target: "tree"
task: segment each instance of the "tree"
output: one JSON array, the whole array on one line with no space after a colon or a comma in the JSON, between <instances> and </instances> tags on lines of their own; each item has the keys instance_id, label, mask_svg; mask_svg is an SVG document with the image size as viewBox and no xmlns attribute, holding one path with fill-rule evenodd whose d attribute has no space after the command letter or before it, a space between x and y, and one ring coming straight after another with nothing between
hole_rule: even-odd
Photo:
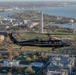
<instances>
[{"instance_id":1,"label":"tree","mask_svg":"<svg viewBox=\"0 0 76 75\"><path fill-rule=\"evenodd\" d=\"M46 70L43 70L42 73L42 75L46 75Z\"/></svg>"},{"instance_id":2,"label":"tree","mask_svg":"<svg viewBox=\"0 0 76 75\"><path fill-rule=\"evenodd\" d=\"M36 56L40 56L40 54L41 52L36 51L35 54Z\"/></svg>"},{"instance_id":3,"label":"tree","mask_svg":"<svg viewBox=\"0 0 76 75\"><path fill-rule=\"evenodd\" d=\"M23 51L24 53L25 48L23 47L20 48L22 53Z\"/></svg>"},{"instance_id":4,"label":"tree","mask_svg":"<svg viewBox=\"0 0 76 75\"><path fill-rule=\"evenodd\" d=\"M28 68L27 67L25 71L27 71L25 72L32 74L36 72L30 67L29 67Z\"/></svg>"},{"instance_id":5,"label":"tree","mask_svg":"<svg viewBox=\"0 0 76 75\"><path fill-rule=\"evenodd\" d=\"M33 60L36 60L37 58L36 54L35 56L34 54L32 57Z\"/></svg>"},{"instance_id":6,"label":"tree","mask_svg":"<svg viewBox=\"0 0 76 75\"><path fill-rule=\"evenodd\" d=\"M0 59L2 59L2 54L0 54Z\"/></svg>"},{"instance_id":7,"label":"tree","mask_svg":"<svg viewBox=\"0 0 76 75\"><path fill-rule=\"evenodd\" d=\"M19 52L18 51L14 51L13 54L15 56L19 56Z\"/></svg>"},{"instance_id":8,"label":"tree","mask_svg":"<svg viewBox=\"0 0 76 75\"><path fill-rule=\"evenodd\" d=\"M47 58L47 54L44 54L42 51L40 55L42 59Z\"/></svg>"},{"instance_id":9,"label":"tree","mask_svg":"<svg viewBox=\"0 0 76 75\"><path fill-rule=\"evenodd\" d=\"M29 56L28 58L27 56L26 61L31 61L32 60Z\"/></svg>"},{"instance_id":10,"label":"tree","mask_svg":"<svg viewBox=\"0 0 76 75\"><path fill-rule=\"evenodd\" d=\"M12 75L12 73L10 72L8 72L8 75Z\"/></svg>"},{"instance_id":11,"label":"tree","mask_svg":"<svg viewBox=\"0 0 76 75\"><path fill-rule=\"evenodd\" d=\"M8 55L11 56L12 54L12 50L10 49L8 49Z\"/></svg>"},{"instance_id":12,"label":"tree","mask_svg":"<svg viewBox=\"0 0 76 75\"><path fill-rule=\"evenodd\" d=\"M11 49L8 49L8 56L10 57L7 57L11 60L13 58L12 51Z\"/></svg>"},{"instance_id":13,"label":"tree","mask_svg":"<svg viewBox=\"0 0 76 75\"><path fill-rule=\"evenodd\" d=\"M10 42L10 37L7 37L5 41L6 42Z\"/></svg>"},{"instance_id":14,"label":"tree","mask_svg":"<svg viewBox=\"0 0 76 75\"><path fill-rule=\"evenodd\" d=\"M44 59L45 58L45 54L42 52L41 54L41 58Z\"/></svg>"}]
</instances>

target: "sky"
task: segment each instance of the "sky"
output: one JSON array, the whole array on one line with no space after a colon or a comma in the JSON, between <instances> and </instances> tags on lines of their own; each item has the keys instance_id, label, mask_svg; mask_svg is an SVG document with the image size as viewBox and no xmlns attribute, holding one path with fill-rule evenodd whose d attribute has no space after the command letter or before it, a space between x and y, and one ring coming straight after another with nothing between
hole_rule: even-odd
<instances>
[{"instance_id":1,"label":"sky","mask_svg":"<svg viewBox=\"0 0 76 75\"><path fill-rule=\"evenodd\" d=\"M0 3L2 1L6 1L4 2L9 1L76 1L76 0L0 0Z\"/></svg>"}]
</instances>

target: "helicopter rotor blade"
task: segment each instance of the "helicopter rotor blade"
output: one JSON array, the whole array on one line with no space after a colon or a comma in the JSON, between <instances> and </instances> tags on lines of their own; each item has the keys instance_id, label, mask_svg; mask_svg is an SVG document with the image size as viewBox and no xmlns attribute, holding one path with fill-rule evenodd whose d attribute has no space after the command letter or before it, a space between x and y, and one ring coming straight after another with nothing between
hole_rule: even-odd
<instances>
[{"instance_id":1,"label":"helicopter rotor blade","mask_svg":"<svg viewBox=\"0 0 76 75\"><path fill-rule=\"evenodd\" d=\"M76 35L74 32L74 34L72 33L67 33L69 34L65 33L42 33L45 35Z\"/></svg>"}]
</instances>

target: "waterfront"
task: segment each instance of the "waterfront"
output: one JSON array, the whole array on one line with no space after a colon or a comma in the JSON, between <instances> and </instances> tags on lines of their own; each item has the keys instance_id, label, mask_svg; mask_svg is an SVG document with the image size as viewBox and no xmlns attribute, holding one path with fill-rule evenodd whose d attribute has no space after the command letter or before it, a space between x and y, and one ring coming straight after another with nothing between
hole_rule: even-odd
<instances>
[{"instance_id":1,"label":"waterfront","mask_svg":"<svg viewBox=\"0 0 76 75\"><path fill-rule=\"evenodd\" d=\"M34 8L22 10L13 10L5 12L0 13L0 17L1 16L5 18L9 18L8 17L9 14L13 14L17 12L22 12L28 10L35 10L42 11L47 14L51 15L60 16L68 17L69 19L69 17L74 18L76 18L75 14L76 16L76 8L75 10L76 6L69 6L67 7L60 7L46 8Z\"/></svg>"},{"instance_id":2,"label":"waterfront","mask_svg":"<svg viewBox=\"0 0 76 75\"><path fill-rule=\"evenodd\" d=\"M76 6L69 6L67 7L61 7L49 8L40 8L36 10L40 10L47 14L53 15L56 16L60 16L67 17L70 18L68 17L75 18L76 18L75 14L76 16L76 8L75 10Z\"/></svg>"},{"instance_id":3,"label":"waterfront","mask_svg":"<svg viewBox=\"0 0 76 75\"><path fill-rule=\"evenodd\" d=\"M58 26L62 26L67 28L76 29L76 24L53 24L51 25Z\"/></svg>"},{"instance_id":4,"label":"waterfront","mask_svg":"<svg viewBox=\"0 0 76 75\"><path fill-rule=\"evenodd\" d=\"M76 9L75 8L76 6L70 6L66 7L60 7L46 8L34 8L22 10L14 10L3 12L0 13L0 16L6 18L11 18L7 16L10 14L11 14L23 12L27 10L34 10L43 11L43 13L55 16L61 16L69 18L76 18L75 14L76 16ZM64 26L68 28L75 28L76 30L76 24L71 25L69 24L52 24L55 25L60 26ZM51 20L51 19L50 18L50 20Z\"/></svg>"}]
</instances>

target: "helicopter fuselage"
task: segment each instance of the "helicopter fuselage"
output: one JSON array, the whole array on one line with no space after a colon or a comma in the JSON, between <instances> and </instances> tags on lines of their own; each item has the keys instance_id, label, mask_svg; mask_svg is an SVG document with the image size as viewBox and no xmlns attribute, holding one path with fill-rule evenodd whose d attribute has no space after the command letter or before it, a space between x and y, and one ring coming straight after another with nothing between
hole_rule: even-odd
<instances>
[{"instance_id":1,"label":"helicopter fuselage","mask_svg":"<svg viewBox=\"0 0 76 75\"><path fill-rule=\"evenodd\" d=\"M46 47L55 47L55 48L59 47L70 46L70 44L66 42L64 42L61 40L54 40L56 39L52 40L51 39L47 40L43 40L40 38L39 40L38 38L36 39L27 40L23 41L20 42L15 39L12 35L13 34L9 34L10 37L13 42L14 43L18 45L25 46L33 46Z\"/></svg>"}]
</instances>

